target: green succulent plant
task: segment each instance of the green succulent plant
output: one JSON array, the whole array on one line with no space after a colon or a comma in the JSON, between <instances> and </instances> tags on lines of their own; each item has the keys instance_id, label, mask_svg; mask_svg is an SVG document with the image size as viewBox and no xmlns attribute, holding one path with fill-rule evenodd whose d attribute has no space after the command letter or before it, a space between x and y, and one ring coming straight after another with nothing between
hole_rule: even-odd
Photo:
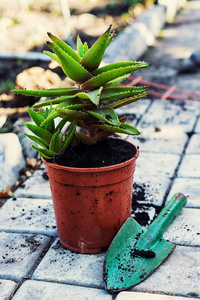
<instances>
[{"instance_id":1,"label":"green succulent plant","mask_svg":"<svg viewBox=\"0 0 200 300\"><path fill-rule=\"evenodd\" d=\"M74 87L58 88L35 90L13 90L14 94L26 95L40 97L48 97L48 99L33 105L33 109L28 109L30 116L35 124L23 123L35 135L25 134L31 139L41 147L32 146L40 155L46 159L51 159L53 156L62 154L69 146L75 136L79 142L89 145L94 144L106 138L114 133L124 133L130 135L138 135L139 131L134 127L128 124L124 123L128 118L119 119L114 109L116 109L134 102L145 97L147 93L148 87L124 86L118 86L118 84L127 78L132 72L150 66L145 62L132 62L128 61L112 63L101 67L100 65L105 51L114 36L110 26L102 36L89 48L86 42L84 44L78 36L77 41L77 51L74 50L63 41L50 33L48 35L52 42L47 42L48 45L54 52L44 51L45 54L49 56L60 64L66 76L73 80L75 84ZM66 122L71 122L70 130L66 133L61 133ZM83 134L76 130L78 127L83 128L87 134ZM54 121L57 117L62 118L56 127Z\"/></svg>"}]
</instances>

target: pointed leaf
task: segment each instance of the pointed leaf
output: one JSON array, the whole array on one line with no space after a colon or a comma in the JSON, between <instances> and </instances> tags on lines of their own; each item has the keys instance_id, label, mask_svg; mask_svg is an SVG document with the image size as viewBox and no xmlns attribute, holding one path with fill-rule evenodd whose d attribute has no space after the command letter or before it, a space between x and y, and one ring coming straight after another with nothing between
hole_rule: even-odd
<instances>
[{"instance_id":1,"label":"pointed leaf","mask_svg":"<svg viewBox=\"0 0 200 300\"><path fill-rule=\"evenodd\" d=\"M62 146L62 141L60 135L59 136L60 131L58 129L58 131L53 134L55 135L53 135L49 146L49 150L51 150L57 153L59 153L60 150Z\"/></svg>"},{"instance_id":2,"label":"pointed leaf","mask_svg":"<svg viewBox=\"0 0 200 300\"><path fill-rule=\"evenodd\" d=\"M91 79L90 79L81 85L81 89L95 89L106 84L107 83L112 80L135 71L136 70L138 70L138 66L135 66L134 62L131 66L131 62L130 65L126 67L121 67L114 69L109 70L99 74Z\"/></svg>"},{"instance_id":3,"label":"pointed leaf","mask_svg":"<svg viewBox=\"0 0 200 300\"><path fill-rule=\"evenodd\" d=\"M75 60L69 55L61 49L56 45L48 42L48 46L53 50L58 57L60 61L62 68L65 74L70 78L76 82L81 83L85 82L87 80L93 76L82 66Z\"/></svg>"},{"instance_id":4,"label":"pointed leaf","mask_svg":"<svg viewBox=\"0 0 200 300\"><path fill-rule=\"evenodd\" d=\"M149 88L147 87L138 87L134 86L134 87L121 86L119 87L104 88L101 94L101 96L100 101L103 102L110 100L112 100L125 97L144 92Z\"/></svg>"},{"instance_id":5,"label":"pointed leaf","mask_svg":"<svg viewBox=\"0 0 200 300\"><path fill-rule=\"evenodd\" d=\"M51 140L52 134L48 131L47 130L36 125L22 122L23 126L24 125L32 132L37 136L42 139L45 143L49 144L50 140Z\"/></svg>"},{"instance_id":6,"label":"pointed leaf","mask_svg":"<svg viewBox=\"0 0 200 300\"><path fill-rule=\"evenodd\" d=\"M104 85L106 86L104 86L105 88L110 87L114 87L116 86L128 78L131 74L132 73L127 73L129 74L126 74L123 76L117 78L111 81Z\"/></svg>"},{"instance_id":7,"label":"pointed leaf","mask_svg":"<svg viewBox=\"0 0 200 300\"><path fill-rule=\"evenodd\" d=\"M83 99L88 99L97 106L99 105L99 101L102 89L104 88L102 87L99 88L99 89L88 92L83 92L77 93L77 96Z\"/></svg>"},{"instance_id":8,"label":"pointed leaf","mask_svg":"<svg viewBox=\"0 0 200 300\"><path fill-rule=\"evenodd\" d=\"M68 133L65 135L65 139L62 147L59 152L59 155L64 153L65 151L69 146L74 136L76 128L76 124L77 123L73 122Z\"/></svg>"},{"instance_id":9,"label":"pointed leaf","mask_svg":"<svg viewBox=\"0 0 200 300\"><path fill-rule=\"evenodd\" d=\"M81 119L79 120L86 119L90 116L87 113L79 111L67 109L65 108L59 108L55 110L57 111L57 112L60 117L63 118L67 116L69 119L69 121L74 120Z\"/></svg>"},{"instance_id":10,"label":"pointed leaf","mask_svg":"<svg viewBox=\"0 0 200 300\"><path fill-rule=\"evenodd\" d=\"M139 100L140 99L144 98L147 94L148 93L143 93L132 97L126 98L119 100L116 102L111 103L106 106L107 107L113 107L111 108L116 109L126 105L130 104Z\"/></svg>"},{"instance_id":11,"label":"pointed leaf","mask_svg":"<svg viewBox=\"0 0 200 300\"><path fill-rule=\"evenodd\" d=\"M58 154L53 151L45 148L40 148L34 145L32 145L32 148L36 150L40 153L46 156L51 158L52 157L56 155L56 154Z\"/></svg>"},{"instance_id":12,"label":"pointed leaf","mask_svg":"<svg viewBox=\"0 0 200 300\"><path fill-rule=\"evenodd\" d=\"M35 136L27 134L28 133L24 133L25 137L26 136L33 141L43 147L47 147L49 145L46 143L41 139Z\"/></svg>"},{"instance_id":13,"label":"pointed leaf","mask_svg":"<svg viewBox=\"0 0 200 300\"><path fill-rule=\"evenodd\" d=\"M120 122L117 115L113 109L108 107L104 107L100 109L96 109L88 111L87 111L90 115L94 116L94 117L113 125L120 126L121 123Z\"/></svg>"},{"instance_id":14,"label":"pointed leaf","mask_svg":"<svg viewBox=\"0 0 200 300\"><path fill-rule=\"evenodd\" d=\"M112 126L107 124L101 125L97 124L91 125L91 127L98 128L104 131L106 131L116 133L122 133L130 135L139 135L140 133L136 128L128 124L124 124L122 123L119 127L117 126Z\"/></svg>"},{"instance_id":15,"label":"pointed leaf","mask_svg":"<svg viewBox=\"0 0 200 300\"><path fill-rule=\"evenodd\" d=\"M30 116L36 125L40 126L41 124L44 120L45 119L44 116L43 116L39 113L38 113L32 109L30 108L28 108L28 112Z\"/></svg>"},{"instance_id":16,"label":"pointed leaf","mask_svg":"<svg viewBox=\"0 0 200 300\"><path fill-rule=\"evenodd\" d=\"M49 97L73 95L76 94L79 89L77 88L52 88L48 89L32 90L12 90L12 93L17 94L30 96L41 97Z\"/></svg>"},{"instance_id":17,"label":"pointed leaf","mask_svg":"<svg viewBox=\"0 0 200 300\"><path fill-rule=\"evenodd\" d=\"M129 61L126 61L122 62L117 62L106 65L92 72L92 75L95 76L99 75L100 74L104 73L108 71L117 69L121 68L130 67L134 67L134 71L143 68L149 67L149 64L143 61L135 61L133 62Z\"/></svg>"},{"instance_id":18,"label":"pointed leaf","mask_svg":"<svg viewBox=\"0 0 200 300\"><path fill-rule=\"evenodd\" d=\"M58 38L52 34L50 33L48 33L48 35L51 39L56 45L70 56L75 60L78 62L82 61L81 60L81 57L67 44L63 41Z\"/></svg>"},{"instance_id":19,"label":"pointed leaf","mask_svg":"<svg viewBox=\"0 0 200 300\"><path fill-rule=\"evenodd\" d=\"M92 71L97 69L101 62L105 51L107 47L109 42L109 38L111 30L111 25L106 31L92 46L85 54L81 61L81 63L88 71Z\"/></svg>"},{"instance_id":20,"label":"pointed leaf","mask_svg":"<svg viewBox=\"0 0 200 300\"><path fill-rule=\"evenodd\" d=\"M92 145L96 144L97 143L96 140L91 137L85 135L77 131L76 130L75 134L78 139L79 140L84 144L89 146Z\"/></svg>"},{"instance_id":21,"label":"pointed leaf","mask_svg":"<svg viewBox=\"0 0 200 300\"><path fill-rule=\"evenodd\" d=\"M65 96L56 98L52 100L45 101L37 104L32 107L37 108L41 108L39 107L49 106L51 103L52 105L64 103L67 105L65 106L70 105L80 105L80 104L84 105L78 101L80 100L75 96L77 95L72 95L74 96Z\"/></svg>"},{"instance_id":22,"label":"pointed leaf","mask_svg":"<svg viewBox=\"0 0 200 300\"><path fill-rule=\"evenodd\" d=\"M88 49L88 45L87 42L84 42L83 47L84 55L85 55L89 48Z\"/></svg>"},{"instance_id":23,"label":"pointed leaf","mask_svg":"<svg viewBox=\"0 0 200 300\"><path fill-rule=\"evenodd\" d=\"M60 62L56 54L53 53L49 51L44 50L43 53L48 56L52 59L55 60L59 65L60 63Z\"/></svg>"},{"instance_id":24,"label":"pointed leaf","mask_svg":"<svg viewBox=\"0 0 200 300\"><path fill-rule=\"evenodd\" d=\"M80 57L82 58L88 50L88 46L86 42L83 44L79 36L78 35L77 42L77 51Z\"/></svg>"}]
</instances>

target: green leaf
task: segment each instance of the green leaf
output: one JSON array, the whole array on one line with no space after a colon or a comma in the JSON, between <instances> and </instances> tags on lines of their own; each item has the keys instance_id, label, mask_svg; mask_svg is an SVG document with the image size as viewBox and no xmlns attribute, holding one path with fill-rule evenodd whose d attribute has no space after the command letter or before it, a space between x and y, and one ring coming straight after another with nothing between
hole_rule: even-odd
<instances>
[{"instance_id":1,"label":"green leaf","mask_svg":"<svg viewBox=\"0 0 200 300\"><path fill-rule=\"evenodd\" d=\"M74 95L80 90L77 88L52 88L48 89L32 90L12 90L12 93L17 94L30 96L41 97L52 97L61 96Z\"/></svg>"},{"instance_id":2,"label":"green leaf","mask_svg":"<svg viewBox=\"0 0 200 300\"><path fill-rule=\"evenodd\" d=\"M100 130L116 133L121 133L131 135L139 135L140 133L136 128L128 124L126 124L120 123L122 124L118 127L119 126L113 126L105 124L103 125L95 124L90 126L92 127L102 129Z\"/></svg>"},{"instance_id":3,"label":"green leaf","mask_svg":"<svg viewBox=\"0 0 200 300\"><path fill-rule=\"evenodd\" d=\"M53 135L49 146L49 150L51 150L57 153L59 153L59 152L62 147L62 141L59 133L60 133L59 129L58 131L53 134L55 135Z\"/></svg>"},{"instance_id":4,"label":"green leaf","mask_svg":"<svg viewBox=\"0 0 200 300\"><path fill-rule=\"evenodd\" d=\"M65 151L69 146L74 136L76 128L76 124L77 123L73 122L68 133L65 135L65 139L62 147L59 152L59 155L64 153Z\"/></svg>"},{"instance_id":5,"label":"green leaf","mask_svg":"<svg viewBox=\"0 0 200 300\"><path fill-rule=\"evenodd\" d=\"M132 97L126 98L119 100L116 102L111 103L106 106L107 107L113 107L111 108L116 109L126 105L130 104L139 100L140 99L144 98L147 94L148 93L143 93Z\"/></svg>"},{"instance_id":6,"label":"green leaf","mask_svg":"<svg viewBox=\"0 0 200 300\"><path fill-rule=\"evenodd\" d=\"M60 63L60 62L57 56L58 55L56 55L53 53L49 51L44 50L43 53L48 56L52 59L55 60L59 65Z\"/></svg>"},{"instance_id":7,"label":"green leaf","mask_svg":"<svg viewBox=\"0 0 200 300\"><path fill-rule=\"evenodd\" d=\"M92 145L96 144L97 142L96 140L91 137L85 135L77 131L76 130L75 134L79 141L84 144L89 146Z\"/></svg>"},{"instance_id":8,"label":"green leaf","mask_svg":"<svg viewBox=\"0 0 200 300\"><path fill-rule=\"evenodd\" d=\"M139 70L139 69L149 67L149 64L145 62L135 61L133 62L129 61L126 61L122 62L117 62L106 65L92 72L92 75L95 76L99 75L100 74L104 73L108 71L117 69L121 68L134 67L134 71Z\"/></svg>"},{"instance_id":9,"label":"green leaf","mask_svg":"<svg viewBox=\"0 0 200 300\"><path fill-rule=\"evenodd\" d=\"M137 66L133 63L130 62L128 66L124 67L119 67L115 69L110 69L90 79L81 85L81 89L95 89L99 87L104 85L110 81L119 77L123 76L123 75L131 73L137 70L138 70L138 66Z\"/></svg>"},{"instance_id":10,"label":"green leaf","mask_svg":"<svg viewBox=\"0 0 200 300\"><path fill-rule=\"evenodd\" d=\"M77 38L77 51L80 57L82 58L88 50L88 46L86 42L83 44L79 36Z\"/></svg>"},{"instance_id":11,"label":"green leaf","mask_svg":"<svg viewBox=\"0 0 200 300\"><path fill-rule=\"evenodd\" d=\"M45 156L50 158L56 155L56 154L58 154L53 151L45 148L40 148L34 145L32 145L33 150L34 149L43 155L45 155Z\"/></svg>"},{"instance_id":12,"label":"green leaf","mask_svg":"<svg viewBox=\"0 0 200 300\"><path fill-rule=\"evenodd\" d=\"M79 111L67 109L65 108L59 108L55 110L57 111L57 112L60 117L63 118L67 116L69 119L69 121L76 120L80 119L80 120L84 119L83 120L89 117L89 115L87 113Z\"/></svg>"},{"instance_id":13,"label":"green leaf","mask_svg":"<svg viewBox=\"0 0 200 300\"><path fill-rule=\"evenodd\" d=\"M112 87L103 89L103 90L101 94L100 102L104 102L109 100L113 100L119 98L121 98L129 96L140 93L144 92L149 88L147 87L138 87L134 86L134 87L121 86L119 87Z\"/></svg>"},{"instance_id":14,"label":"green leaf","mask_svg":"<svg viewBox=\"0 0 200 300\"><path fill-rule=\"evenodd\" d=\"M113 109L108 107L104 107L100 109L96 109L88 111L87 111L90 115L94 116L94 117L113 125L120 126L121 123L120 122L117 115Z\"/></svg>"},{"instance_id":15,"label":"green leaf","mask_svg":"<svg viewBox=\"0 0 200 300\"><path fill-rule=\"evenodd\" d=\"M76 95L82 99L88 99L97 106L99 105L99 103L101 92L103 88L104 87L100 87L99 89L88 92L84 92L76 93L78 94Z\"/></svg>"},{"instance_id":16,"label":"green leaf","mask_svg":"<svg viewBox=\"0 0 200 300\"><path fill-rule=\"evenodd\" d=\"M51 105L52 103L52 105L59 104L65 102L65 103L70 105L77 104L78 104L78 103L77 99L73 99L78 97L75 96L77 95L72 95L74 96L63 96L56 98L52 100L45 101L34 105L33 108L38 108Z\"/></svg>"},{"instance_id":17,"label":"green leaf","mask_svg":"<svg viewBox=\"0 0 200 300\"><path fill-rule=\"evenodd\" d=\"M78 62L82 61L81 60L81 57L67 44L63 41L58 38L52 34L50 33L48 33L48 35L55 44L61 49L75 60Z\"/></svg>"},{"instance_id":18,"label":"green leaf","mask_svg":"<svg viewBox=\"0 0 200 300\"><path fill-rule=\"evenodd\" d=\"M88 71L73 58L61 49L56 45L52 43L48 42L48 46L53 50L58 57L60 61L62 68L65 74L70 78L76 82L81 83L82 83L91 78L92 76Z\"/></svg>"},{"instance_id":19,"label":"green leaf","mask_svg":"<svg viewBox=\"0 0 200 300\"><path fill-rule=\"evenodd\" d=\"M45 119L44 116L43 116L39 113L38 113L32 109L30 108L28 108L28 112L30 116L36 125L40 126L41 124L44 120Z\"/></svg>"},{"instance_id":20,"label":"green leaf","mask_svg":"<svg viewBox=\"0 0 200 300\"><path fill-rule=\"evenodd\" d=\"M84 66L88 71L92 71L97 69L101 62L105 51L107 47L109 42L109 38L111 30L111 25L106 31L92 46L85 54L81 61L82 66Z\"/></svg>"},{"instance_id":21,"label":"green leaf","mask_svg":"<svg viewBox=\"0 0 200 300\"><path fill-rule=\"evenodd\" d=\"M41 139L35 136L27 134L28 133L24 133L25 137L26 136L33 141L43 147L45 147L49 145Z\"/></svg>"},{"instance_id":22,"label":"green leaf","mask_svg":"<svg viewBox=\"0 0 200 300\"><path fill-rule=\"evenodd\" d=\"M67 107L73 107L73 105L69 106L67 102L62 102L64 103L61 103L54 108L48 115L45 120L41 123L42 128L43 127L48 123L58 117L59 115L57 111L57 109L59 109ZM82 105L84 104L79 104ZM79 105L78 107L80 107Z\"/></svg>"},{"instance_id":23,"label":"green leaf","mask_svg":"<svg viewBox=\"0 0 200 300\"><path fill-rule=\"evenodd\" d=\"M36 125L22 122L23 126L24 125L32 132L46 143L49 144L52 137L52 134L47 130Z\"/></svg>"},{"instance_id":24,"label":"green leaf","mask_svg":"<svg viewBox=\"0 0 200 300\"><path fill-rule=\"evenodd\" d=\"M127 79L131 74L132 73L127 73L129 74L126 74L123 76L117 78L111 81L106 84L105 84L104 88L110 87L114 87L121 83L123 81Z\"/></svg>"}]
</instances>

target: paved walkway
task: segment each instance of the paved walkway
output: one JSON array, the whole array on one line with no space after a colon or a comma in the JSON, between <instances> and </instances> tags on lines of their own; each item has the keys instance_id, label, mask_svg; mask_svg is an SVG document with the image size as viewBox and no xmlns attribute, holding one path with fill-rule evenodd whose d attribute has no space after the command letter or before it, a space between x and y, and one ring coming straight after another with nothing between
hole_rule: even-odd
<instances>
[{"instance_id":1,"label":"paved walkway","mask_svg":"<svg viewBox=\"0 0 200 300\"><path fill-rule=\"evenodd\" d=\"M17 199L10 199L0 208L0 299L24 300L63 300L68 299L79 300L94 299L109 300L113 299L122 300L141 300L145 299L166 300L200 299L200 228L199 224L200 210L200 102L186 102L155 99L146 99L129 107L128 113L136 118L130 118L132 124L138 123L138 127L142 133L140 138L126 138L140 146L140 156L137 162L134 188L134 198L137 204L137 208L132 215L136 217L142 213L148 214L150 221L155 215L157 210L176 192L183 192L188 198L187 205L165 233L164 237L177 245L171 256L146 280L131 290L114 296L107 293L104 289L102 274L102 269L105 253L93 255L76 254L63 248L60 244L57 235L49 185L43 176L45 170L43 165L25 182L24 187L17 189ZM159 79L169 85L172 81L180 88L186 88L195 91L199 91L199 73L187 75L177 75L174 65L183 47L193 48L199 45L193 30L199 29L200 1L191 1L176 19L175 24L168 27L163 31L163 39L158 41L156 48L147 53L146 58L153 64L147 73L143 72L144 78L152 80L163 70ZM158 69L156 62L159 54L162 63L162 55L168 55L168 63L160 64ZM144 199L138 199L138 189L143 191ZM180 50L172 50L172 44ZM180 36L182 41L180 45Z\"/></svg>"}]
</instances>

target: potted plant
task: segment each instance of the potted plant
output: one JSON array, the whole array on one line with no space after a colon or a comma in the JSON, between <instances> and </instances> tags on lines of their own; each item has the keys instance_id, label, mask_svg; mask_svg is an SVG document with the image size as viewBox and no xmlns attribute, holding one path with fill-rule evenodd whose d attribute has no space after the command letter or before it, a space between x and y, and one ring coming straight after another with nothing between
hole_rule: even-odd
<instances>
[{"instance_id":1,"label":"potted plant","mask_svg":"<svg viewBox=\"0 0 200 300\"><path fill-rule=\"evenodd\" d=\"M25 134L40 146L31 146L37 150L46 166L47 173L49 177L59 238L62 245L71 250L83 253L99 253L103 247L108 246L118 230L131 213L133 173L135 169L135 161L139 154L137 147L121 139L109 138L115 133L122 133L130 135L138 135L139 131L134 127L125 123L128 117L118 118L115 109L134 102L146 96L148 87L136 87L118 86L118 84L127 78L132 72L150 66L146 62L117 62L100 67L105 50L114 36L110 27L90 48L77 37L77 51L75 51L64 42L50 33L47 34L53 42L46 42L53 52L45 51L46 54L60 64L65 74L74 81L75 85L71 87L37 90L14 90L13 93L39 97L49 97L45 101L36 103L33 108L28 110L33 123L23 123L33 134ZM68 121L71 126L67 132L62 130ZM59 120L55 126L55 119Z\"/></svg>"}]
</instances>

